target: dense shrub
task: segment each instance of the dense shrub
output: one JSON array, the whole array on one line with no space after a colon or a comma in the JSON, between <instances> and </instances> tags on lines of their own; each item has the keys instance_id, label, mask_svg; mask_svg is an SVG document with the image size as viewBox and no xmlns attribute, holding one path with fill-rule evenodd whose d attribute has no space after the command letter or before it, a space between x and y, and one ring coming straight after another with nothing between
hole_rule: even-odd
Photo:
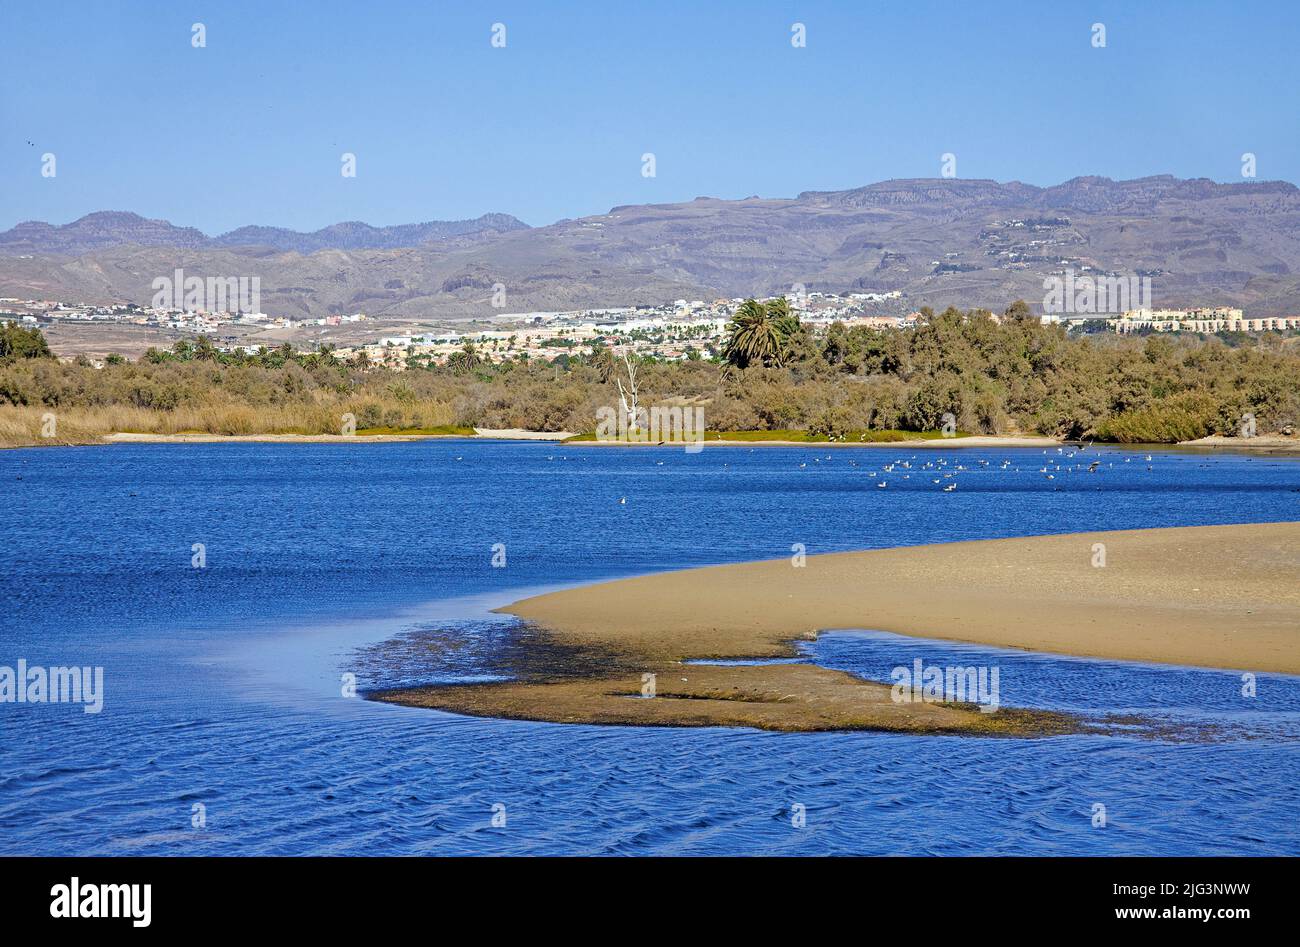
<instances>
[{"instance_id":1,"label":"dense shrub","mask_svg":"<svg viewBox=\"0 0 1300 947\"><path fill-rule=\"evenodd\" d=\"M1236 433L1244 414L1253 415L1260 434L1300 425L1300 339L1271 335L1231 338L1070 336L1061 327L1041 325L1014 306L1000 322L984 311L928 313L913 330L834 327L817 337L804 326L789 331L781 367L740 367L703 360L638 365L639 403L704 405L706 425L713 430L800 430L831 436L853 431L934 430L950 412L965 432L1038 434L1131 442L1186 440L1212 433ZM9 326L0 340L0 438L9 443L29 443L44 411L56 411L67 430L241 433L339 433L345 414L353 414L358 429L423 430L448 426L591 432L600 407L617 407L621 362L612 374L608 354L492 363L479 354L439 367L413 359L405 373L342 363L329 353L296 353L286 346L252 355L219 353L203 340L179 344L174 352L152 350L135 363L113 359L101 369L51 358L39 333Z\"/></svg>"}]
</instances>

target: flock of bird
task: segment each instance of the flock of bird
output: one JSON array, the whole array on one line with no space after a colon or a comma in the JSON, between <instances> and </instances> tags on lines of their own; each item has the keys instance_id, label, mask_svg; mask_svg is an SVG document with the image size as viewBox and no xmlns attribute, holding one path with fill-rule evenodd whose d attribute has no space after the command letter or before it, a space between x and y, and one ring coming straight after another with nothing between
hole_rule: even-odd
<instances>
[{"instance_id":1,"label":"flock of bird","mask_svg":"<svg viewBox=\"0 0 1300 947\"><path fill-rule=\"evenodd\" d=\"M893 475L895 479L910 480L913 473L923 475L935 485L941 485L942 492L953 492L957 490L956 474L964 472L991 469L1019 474L1023 468L1006 458L994 467L990 460L978 459L969 467L963 463L954 463L943 457L918 463L918 454L908 458L895 460L868 471L867 476L876 479L876 489L887 489L891 480L885 475ZM1035 471L1049 481L1054 481L1058 474L1085 472L1093 475L1104 467L1113 469L1115 461L1104 462L1101 458L1070 463L1080 454L1088 450L1092 444L1071 447L1057 447L1053 456L1046 449L1041 452L1048 459ZM814 464L833 461L833 455L813 458ZM1152 456L1148 453L1143 457L1148 472L1152 470ZM1126 455L1121 462L1130 464L1134 458ZM859 467L858 461L849 459L850 467ZM799 462L799 468L808 468L808 462Z\"/></svg>"},{"instance_id":2,"label":"flock of bird","mask_svg":"<svg viewBox=\"0 0 1300 947\"><path fill-rule=\"evenodd\" d=\"M1105 461L1094 452L1091 459L1074 460L1093 446L1089 443L1056 448L1054 455L1043 449L1042 454L1046 459L1035 470L1030 464L1023 467L1007 458L995 465L988 459L975 459L971 464L954 462L944 457L922 460L919 455L896 459L865 472L873 480L875 489L887 490L891 481L909 481L914 473L921 479L927 479L947 494L958 490L958 474L990 470L1020 474L1023 470L1040 475L1048 481L1055 481L1058 475L1080 473L1094 474L1103 469L1113 469L1117 461L1126 464L1134 462L1135 456L1124 456L1113 461ZM811 462L815 465L834 462L834 454L813 457ZM1152 455L1146 454L1140 459L1145 462L1147 471L1153 471ZM850 457L848 463L851 468L869 467ZM800 461L797 468L808 469L809 461ZM627 505L627 496L618 499L619 505ZM557 455L547 455L547 461L556 461ZM655 461L654 466L664 466L664 461ZM558 460L569 460L566 454ZM748 453L754 453L755 448L750 448ZM731 464L723 462L724 469Z\"/></svg>"}]
</instances>

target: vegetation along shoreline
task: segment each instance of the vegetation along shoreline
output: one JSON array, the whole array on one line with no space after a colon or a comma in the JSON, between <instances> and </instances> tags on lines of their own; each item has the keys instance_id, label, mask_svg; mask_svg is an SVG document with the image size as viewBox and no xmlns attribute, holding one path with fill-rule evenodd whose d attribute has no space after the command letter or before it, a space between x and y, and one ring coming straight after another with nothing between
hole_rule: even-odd
<instances>
[{"instance_id":1,"label":"vegetation along shoreline","mask_svg":"<svg viewBox=\"0 0 1300 947\"><path fill-rule=\"evenodd\" d=\"M85 358L58 360L38 330L0 324L0 446L99 443L105 435L204 435L232 437L275 435L472 435L476 430L593 436L600 412L621 404L629 371L635 371L639 405L702 409L708 443L723 440L832 444L871 441L958 444L964 437L940 438L940 431L984 437L1025 437L1088 443L1173 444L1219 437L1244 448L1256 435L1284 448L1300 426L1300 336L1274 332L1256 336L1076 336L1060 325L1043 325L1019 302L997 316L986 310L928 312L913 329L831 326L820 334L788 312L748 306L734 320L727 344L718 353L678 361L620 360L609 347L581 356L491 361L471 345L447 364L415 362L402 371L338 359L328 347L301 353L288 346L253 353L220 350L207 338L179 342L171 351L151 350L134 362L111 356L97 369Z\"/></svg>"}]
</instances>

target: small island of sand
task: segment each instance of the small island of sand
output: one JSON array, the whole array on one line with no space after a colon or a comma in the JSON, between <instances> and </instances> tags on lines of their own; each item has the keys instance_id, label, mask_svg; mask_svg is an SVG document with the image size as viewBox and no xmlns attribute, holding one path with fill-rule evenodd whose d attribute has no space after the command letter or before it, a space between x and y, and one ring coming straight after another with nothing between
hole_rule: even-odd
<instances>
[{"instance_id":1,"label":"small island of sand","mask_svg":"<svg viewBox=\"0 0 1300 947\"><path fill-rule=\"evenodd\" d=\"M745 726L779 730L875 729L933 733L1037 734L1067 732L1076 726L1066 715L1006 708L987 714L968 704L895 703L889 686L807 664L732 666L684 664L691 660L792 656L795 642L831 628L862 628L1052 653L1300 675L1300 522L1283 523L1084 533L911 547L811 556L801 568L788 559L689 570L596 584L525 599L504 609L533 625L550 658L517 682L427 687L371 694L374 699L468 714L560 722L692 726ZM641 698L646 674L655 675L655 697ZM1099 544L1104 547L1104 565L1097 565Z\"/></svg>"}]
</instances>

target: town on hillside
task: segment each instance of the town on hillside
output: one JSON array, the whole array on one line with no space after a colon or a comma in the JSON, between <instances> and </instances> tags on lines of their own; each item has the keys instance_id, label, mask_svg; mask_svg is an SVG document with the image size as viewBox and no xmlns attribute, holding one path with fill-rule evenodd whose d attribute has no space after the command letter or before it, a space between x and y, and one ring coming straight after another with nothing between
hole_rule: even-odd
<instances>
[{"instance_id":1,"label":"town on hillside","mask_svg":"<svg viewBox=\"0 0 1300 947\"><path fill-rule=\"evenodd\" d=\"M387 323L392 335L365 334L365 325L385 325L361 312L300 319L257 312L220 312L142 307L134 304L89 305L50 300L0 298L0 318L43 330L101 326L141 327L169 333L174 338L209 336L222 351L254 352L290 342L303 349L329 347L337 358L395 370L442 363L471 343L480 357L495 360L552 360L561 355L586 355L597 347L610 348L615 354L666 361L718 358L731 320L744 298L706 300L681 299L655 306L633 306L506 314L469 322ZM1300 332L1300 315L1250 317L1240 307L1134 308L1115 314L1043 313L1042 324L1065 324L1071 331L1131 334L1182 332L1210 335L1224 333ZM835 322L849 328L905 329L916 325L923 312L908 308L901 292L843 294L798 291L781 297L766 297L763 302L782 297L816 335L824 332ZM85 354L59 352L66 359ZM102 366L102 354L89 360Z\"/></svg>"}]
</instances>

